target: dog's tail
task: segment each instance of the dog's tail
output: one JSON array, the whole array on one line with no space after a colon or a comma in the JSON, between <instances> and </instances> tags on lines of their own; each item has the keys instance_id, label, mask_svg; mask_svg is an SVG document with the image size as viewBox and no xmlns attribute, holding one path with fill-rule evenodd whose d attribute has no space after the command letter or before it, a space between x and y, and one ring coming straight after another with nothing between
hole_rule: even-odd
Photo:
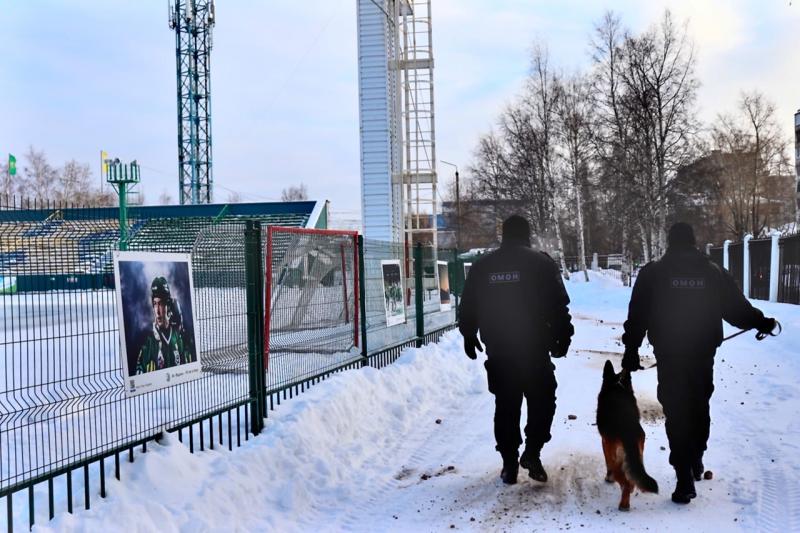
<instances>
[{"instance_id":1,"label":"dog's tail","mask_svg":"<svg viewBox=\"0 0 800 533\"><path fill-rule=\"evenodd\" d=\"M623 439L623 448L625 455L623 466L625 472L628 478L643 492L658 493L658 482L646 473L639 448L635 439Z\"/></svg>"}]
</instances>

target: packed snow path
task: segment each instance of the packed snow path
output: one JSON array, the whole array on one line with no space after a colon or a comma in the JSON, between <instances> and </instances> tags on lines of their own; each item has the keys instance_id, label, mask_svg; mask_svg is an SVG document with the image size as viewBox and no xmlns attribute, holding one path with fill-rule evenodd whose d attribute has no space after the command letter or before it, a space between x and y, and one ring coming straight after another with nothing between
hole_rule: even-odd
<instances>
[{"instance_id":1,"label":"packed snow path","mask_svg":"<svg viewBox=\"0 0 800 533\"><path fill-rule=\"evenodd\" d=\"M797 306L755 303L784 324L784 335L757 343L749 333L726 343L717 355L715 373L716 391L712 400L712 432L705 466L714 472L714 480L697 483L698 497L689 506L677 506L668 499L674 485L660 407L655 396L656 370L635 373L633 382L647 435L645 466L661 487L661 495L634 494L628 514L618 511L619 487L602 482L605 473L599 436L593 423L603 363L610 357L619 368L620 336L630 290L596 277L591 283L569 283L576 334L568 357L557 361L558 401L551 442L544 448L543 461L551 479L544 485L533 481L521 469L517 486L504 486L499 480L500 456L495 452L492 431L493 397L488 393L482 359L471 361L461 351L461 338L453 331L440 344L409 351L394 365L382 370L366 369L341 373L282 406L269 418L265 432L240 449L207 451L193 455L172 437L123 469L122 482L109 482L108 499L95 503L91 511L60 515L52 522L37 520L43 529L89 531L202 531L211 530L324 531L533 531L576 530L725 531L729 530L800 531L800 334L800 310Z\"/></svg>"}]
</instances>

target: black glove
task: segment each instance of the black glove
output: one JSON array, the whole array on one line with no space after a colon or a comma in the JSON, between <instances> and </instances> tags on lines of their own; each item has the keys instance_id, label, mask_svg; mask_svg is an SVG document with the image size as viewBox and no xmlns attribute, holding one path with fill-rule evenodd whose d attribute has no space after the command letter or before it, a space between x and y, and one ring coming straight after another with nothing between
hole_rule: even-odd
<instances>
[{"instance_id":1,"label":"black glove","mask_svg":"<svg viewBox=\"0 0 800 533\"><path fill-rule=\"evenodd\" d=\"M776 325L776 320L773 318L763 317L760 321L756 328L760 334L765 335L769 335L775 329Z\"/></svg>"},{"instance_id":2,"label":"black glove","mask_svg":"<svg viewBox=\"0 0 800 533\"><path fill-rule=\"evenodd\" d=\"M554 340L550 348L550 356L554 358L560 358L566 356L571 342L570 338L559 340Z\"/></svg>"},{"instance_id":3,"label":"black glove","mask_svg":"<svg viewBox=\"0 0 800 533\"><path fill-rule=\"evenodd\" d=\"M638 353L638 349L631 347L626 347L623 357L622 362L622 368L631 372L643 369L640 363L640 357Z\"/></svg>"},{"instance_id":4,"label":"black glove","mask_svg":"<svg viewBox=\"0 0 800 533\"><path fill-rule=\"evenodd\" d=\"M466 354L470 359L474 360L477 358L476 349L481 352L483 352L483 348L476 334L475 336L469 337L464 337L464 350Z\"/></svg>"}]
</instances>

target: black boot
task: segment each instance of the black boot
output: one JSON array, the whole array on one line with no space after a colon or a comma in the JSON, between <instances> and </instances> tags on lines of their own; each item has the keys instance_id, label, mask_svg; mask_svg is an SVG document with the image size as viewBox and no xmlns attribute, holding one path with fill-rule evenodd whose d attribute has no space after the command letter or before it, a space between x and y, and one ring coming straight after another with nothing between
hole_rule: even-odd
<instances>
[{"instance_id":1,"label":"black boot","mask_svg":"<svg viewBox=\"0 0 800 533\"><path fill-rule=\"evenodd\" d=\"M684 468L676 468L677 482L675 491L673 493L671 498L674 503L682 504L686 504L690 503L691 499L695 498L696 494L693 475L691 466Z\"/></svg>"},{"instance_id":2,"label":"black boot","mask_svg":"<svg viewBox=\"0 0 800 533\"><path fill-rule=\"evenodd\" d=\"M538 451L529 450L526 448L521 457L519 463L521 466L529 471L529 477L540 482L546 482L548 478L540 459L540 452Z\"/></svg>"},{"instance_id":3,"label":"black boot","mask_svg":"<svg viewBox=\"0 0 800 533\"><path fill-rule=\"evenodd\" d=\"M703 477L705 471L703 462L701 457L692 465L692 473L695 481L702 481Z\"/></svg>"},{"instance_id":4,"label":"black boot","mask_svg":"<svg viewBox=\"0 0 800 533\"><path fill-rule=\"evenodd\" d=\"M516 484L517 480L519 464L518 461L518 457L516 453L512 454L503 454L503 467L501 473L501 478L503 483L511 485Z\"/></svg>"}]
</instances>

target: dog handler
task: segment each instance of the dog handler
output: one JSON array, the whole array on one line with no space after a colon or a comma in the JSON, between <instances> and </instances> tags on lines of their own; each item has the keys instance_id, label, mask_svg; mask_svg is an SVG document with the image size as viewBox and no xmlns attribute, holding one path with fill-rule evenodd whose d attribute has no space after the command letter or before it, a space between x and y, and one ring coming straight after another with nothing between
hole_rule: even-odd
<instances>
[{"instance_id":1,"label":"dog handler","mask_svg":"<svg viewBox=\"0 0 800 533\"><path fill-rule=\"evenodd\" d=\"M554 366L549 357L562 357L566 355L574 331L568 309L569 300L557 264L546 254L531 249L529 225L523 217L513 215L504 222L501 247L478 260L472 265L462 294L459 327L464 339L464 350L470 359L476 359L476 350L483 351L478 334L486 345L487 355L486 367L489 391L495 395L494 430L497 450L503 458L502 481L507 484L516 484L519 466L528 469L531 478L543 482L547 480L547 475L541 463L540 450L551 437L550 430L556 406ZM521 409L523 397L527 400L526 446L518 464L518 450L521 443L520 426Z\"/></svg>"},{"instance_id":2,"label":"dog handler","mask_svg":"<svg viewBox=\"0 0 800 533\"><path fill-rule=\"evenodd\" d=\"M661 259L647 264L640 272L633 289L622 340L626 348L621 367L630 371L641 370L638 350L646 333L657 360L658 382L657 396L664 410L666 431L670 447L670 463L676 471L677 484L672 496L672 502L686 504L696 497L694 482L702 478L704 467L702 461L710 430L709 401L714 390L713 379L714 356L723 339L722 319L741 329L756 329L763 334L770 334L777 324L773 318L767 318L749 303L729 273L714 263L697 249L692 227L685 223L676 223L668 232L668 250Z\"/></svg>"}]
</instances>

